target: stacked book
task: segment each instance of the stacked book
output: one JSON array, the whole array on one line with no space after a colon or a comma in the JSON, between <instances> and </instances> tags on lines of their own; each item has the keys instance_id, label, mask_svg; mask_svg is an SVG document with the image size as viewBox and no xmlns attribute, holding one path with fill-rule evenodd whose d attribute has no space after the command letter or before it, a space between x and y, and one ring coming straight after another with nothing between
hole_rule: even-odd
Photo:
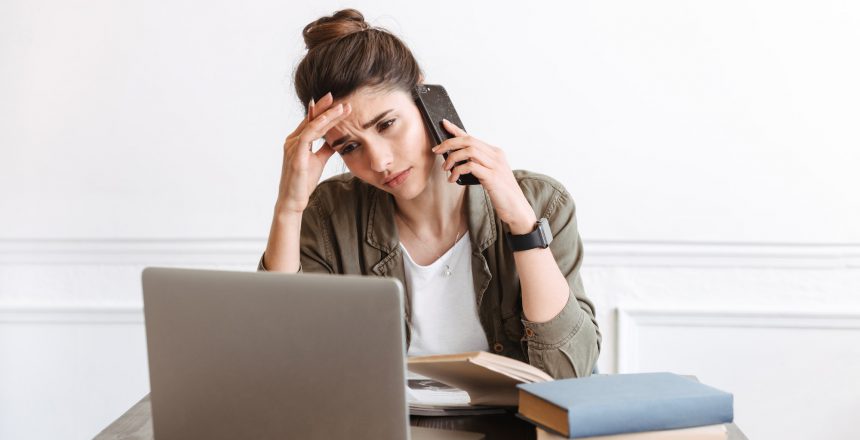
<instances>
[{"instance_id":1,"label":"stacked book","mask_svg":"<svg viewBox=\"0 0 860 440\"><path fill-rule=\"evenodd\" d=\"M671 373L642 373L638 374L596 375L584 378L557 380L551 382L519 385L519 401L518 416L537 425L537 440L563 439L640 440L688 439L693 440L725 440L728 436L725 424L733 422L733 395L700 383L693 379Z\"/></svg>"},{"instance_id":2,"label":"stacked book","mask_svg":"<svg viewBox=\"0 0 860 440\"><path fill-rule=\"evenodd\" d=\"M485 352L471 352L457 354L414 357L408 359L407 366L413 378L409 380L407 392L410 402L410 413L414 415L474 415L517 410L517 416L536 425L538 440L578 439L583 440L613 440L728 439L726 424L733 422L733 395L697 382L694 378L668 373L653 373L598 375L582 378L555 380L540 369L513 359Z\"/></svg>"}]
</instances>

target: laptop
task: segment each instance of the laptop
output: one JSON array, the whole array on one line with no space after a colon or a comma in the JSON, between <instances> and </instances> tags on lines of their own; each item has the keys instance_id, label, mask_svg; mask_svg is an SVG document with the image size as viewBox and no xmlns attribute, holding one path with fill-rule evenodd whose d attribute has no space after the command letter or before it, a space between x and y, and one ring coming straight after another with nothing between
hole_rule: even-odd
<instances>
[{"instance_id":1,"label":"laptop","mask_svg":"<svg viewBox=\"0 0 860 440\"><path fill-rule=\"evenodd\" d=\"M406 373L402 283L392 278L313 274L296 274L147 267L142 274L144 309L149 367L154 438L158 440L183 439L389 439L393 440L484 439L484 434L411 427L406 399Z\"/></svg>"}]
</instances>

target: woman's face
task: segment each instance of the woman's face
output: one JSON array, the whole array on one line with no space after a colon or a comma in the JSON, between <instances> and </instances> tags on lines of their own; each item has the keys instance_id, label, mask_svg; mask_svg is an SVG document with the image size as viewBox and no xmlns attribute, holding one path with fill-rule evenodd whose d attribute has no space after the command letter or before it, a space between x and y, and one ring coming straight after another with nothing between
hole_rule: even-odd
<instances>
[{"instance_id":1,"label":"woman's face","mask_svg":"<svg viewBox=\"0 0 860 440\"><path fill-rule=\"evenodd\" d=\"M434 169L436 157L431 150L432 144L419 111L410 94L401 90L391 91L380 91L364 87L358 90L351 95L334 101L333 105L349 103L352 108L351 113L326 133L325 140L340 155L352 174L367 183L392 194L399 199L408 200L423 192Z\"/></svg>"}]
</instances>

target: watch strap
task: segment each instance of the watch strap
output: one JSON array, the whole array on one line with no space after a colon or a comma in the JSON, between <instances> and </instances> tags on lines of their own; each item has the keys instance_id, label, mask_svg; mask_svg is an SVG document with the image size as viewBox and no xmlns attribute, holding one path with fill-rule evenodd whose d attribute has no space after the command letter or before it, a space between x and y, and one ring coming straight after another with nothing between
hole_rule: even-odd
<instances>
[{"instance_id":1,"label":"watch strap","mask_svg":"<svg viewBox=\"0 0 860 440\"><path fill-rule=\"evenodd\" d=\"M547 218L541 218L535 225L535 229L528 234L516 235L509 233L505 234L509 245L513 251L520 251L538 248L544 248L548 247L552 239Z\"/></svg>"}]
</instances>

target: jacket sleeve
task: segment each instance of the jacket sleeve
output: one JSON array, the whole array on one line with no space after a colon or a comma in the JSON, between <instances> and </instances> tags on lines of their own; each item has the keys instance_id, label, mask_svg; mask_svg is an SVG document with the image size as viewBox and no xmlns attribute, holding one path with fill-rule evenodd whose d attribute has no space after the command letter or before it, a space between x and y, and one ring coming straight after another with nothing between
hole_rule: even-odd
<instances>
[{"instance_id":1,"label":"jacket sleeve","mask_svg":"<svg viewBox=\"0 0 860 440\"><path fill-rule=\"evenodd\" d=\"M264 272L268 271L264 264L264 260L265 252L264 252L261 257L258 263L257 270L259 272ZM296 273L302 273L303 271L302 267L300 262L300 267Z\"/></svg>"},{"instance_id":2,"label":"jacket sleeve","mask_svg":"<svg viewBox=\"0 0 860 440\"><path fill-rule=\"evenodd\" d=\"M569 289L569 299L563 309L549 321L540 323L527 320L522 312L521 317L525 330L524 338L527 342L529 363L543 370L556 379L587 376L591 374L596 364L600 349L601 337L595 315L594 305L585 293L580 273L583 255L583 248L577 228L574 202L569 194L559 183L553 197L542 216L548 218L553 236L550 249L562 273L568 281Z\"/></svg>"},{"instance_id":3,"label":"jacket sleeve","mask_svg":"<svg viewBox=\"0 0 860 440\"><path fill-rule=\"evenodd\" d=\"M323 208L319 198L312 194L312 198L302 216L300 239L300 266L297 273L334 273L333 265L329 262L335 261L332 251L332 246L330 236L330 215L323 215ZM258 264L257 271L268 271L264 264L264 252Z\"/></svg>"}]
</instances>

